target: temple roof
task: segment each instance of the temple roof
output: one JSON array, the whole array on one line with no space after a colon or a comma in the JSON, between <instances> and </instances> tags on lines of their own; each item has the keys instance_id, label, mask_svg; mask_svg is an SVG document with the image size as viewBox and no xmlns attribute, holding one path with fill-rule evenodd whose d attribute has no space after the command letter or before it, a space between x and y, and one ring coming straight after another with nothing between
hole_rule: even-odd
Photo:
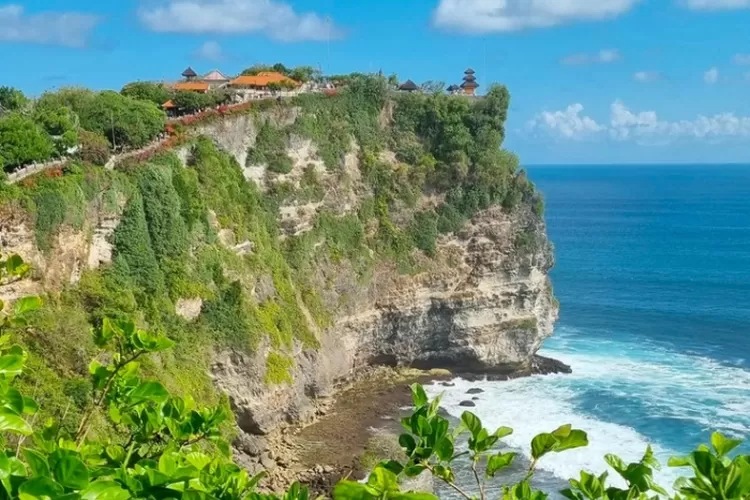
<instances>
[{"instance_id":1,"label":"temple roof","mask_svg":"<svg viewBox=\"0 0 750 500\"><path fill-rule=\"evenodd\" d=\"M182 76L186 77L196 77L197 75L197 73L190 67L187 68L187 69L183 71Z\"/></svg>"},{"instance_id":2,"label":"temple roof","mask_svg":"<svg viewBox=\"0 0 750 500\"><path fill-rule=\"evenodd\" d=\"M213 70L208 73L202 77L202 80L207 81L227 81L230 79L223 74L223 73L218 70Z\"/></svg>"},{"instance_id":3,"label":"temple roof","mask_svg":"<svg viewBox=\"0 0 750 500\"><path fill-rule=\"evenodd\" d=\"M468 68L464 73L468 75L471 75L475 73L475 72L472 68Z\"/></svg>"},{"instance_id":4,"label":"temple roof","mask_svg":"<svg viewBox=\"0 0 750 500\"><path fill-rule=\"evenodd\" d=\"M399 90L412 91L417 90L419 87L410 79L405 82L399 86Z\"/></svg>"}]
</instances>

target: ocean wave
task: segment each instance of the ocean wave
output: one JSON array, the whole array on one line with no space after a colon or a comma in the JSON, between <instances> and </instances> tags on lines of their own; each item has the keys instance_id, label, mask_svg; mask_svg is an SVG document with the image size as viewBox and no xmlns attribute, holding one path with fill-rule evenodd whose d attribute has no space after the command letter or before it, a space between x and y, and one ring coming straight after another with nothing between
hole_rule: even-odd
<instances>
[{"instance_id":1,"label":"ocean wave","mask_svg":"<svg viewBox=\"0 0 750 500\"><path fill-rule=\"evenodd\" d=\"M602 338L592 339L573 329L561 328L541 353L556 358L572 366L573 374L519 379L506 382L473 382L457 379L454 387L428 386L428 392L433 396L444 391L443 405L450 414L458 416L466 409L460 406L461 401L468 399L467 390L476 386L484 390L473 409L487 427L510 426L516 432L504 440L509 446L521 449L528 457L531 438L541 432L548 432L567 422L588 432L590 443L588 447L543 457L538 467L564 479L576 477L581 469L598 473L608 469L603 457L608 453L615 453L627 462L638 460L650 442L657 457L665 464L669 456L686 454L716 430L738 437L750 435L750 372L742 368L726 365L705 357L681 353L644 339L632 337L627 341ZM681 471L666 466L656 473L658 483L669 488Z\"/></svg>"}]
</instances>

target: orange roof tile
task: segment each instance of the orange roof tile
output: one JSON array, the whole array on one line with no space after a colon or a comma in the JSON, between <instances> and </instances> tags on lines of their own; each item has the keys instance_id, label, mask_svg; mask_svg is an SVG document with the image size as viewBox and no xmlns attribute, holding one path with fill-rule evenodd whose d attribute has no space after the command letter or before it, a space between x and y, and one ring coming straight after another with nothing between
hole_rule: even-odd
<instances>
[{"instance_id":1,"label":"orange roof tile","mask_svg":"<svg viewBox=\"0 0 750 500\"><path fill-rule=\"evenodd\" d=\"M298 86L299 83L277 72L261 72L257 75L243 75L231 80L230 85L247 86L253 86L264 87L271 83L291 82Z\"/></svg>"},{"instance_id":2,"label":"orange roof tile","mask_svg":"<svg viewBox=\"0 0 750 500\"><path fill-rule=\"evenodd\" d=\"M176 107L172 100L168 100L168 101L162 104L162 107L166 109L171 109Z\"/></svg>"},{"instance_id":3,"label":"orange roof tile","mask_svg":"<svg viewBox=\"0 0 750 500\"><path fill-rule=\"evenodd\" d=\"M173 87L174 90L181 91L192 91L205 92L209 90L209 84L204 82L198 82L193 81L189 82L182 82L176 83Z\"/></svg>"}]
</instances>

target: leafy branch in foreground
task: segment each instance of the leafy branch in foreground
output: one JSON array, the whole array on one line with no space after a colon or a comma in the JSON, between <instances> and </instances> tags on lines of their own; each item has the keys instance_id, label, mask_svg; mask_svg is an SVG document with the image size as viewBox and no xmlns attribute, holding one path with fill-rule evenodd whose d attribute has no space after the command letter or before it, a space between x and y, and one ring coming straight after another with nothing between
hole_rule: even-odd
<instances>
[{"instance_id":1,"label":"leafy branch in foreground","mask_svg":"<svg viewBox=\"0 0 750 500\"><path fill-rule=\"evenodd\" d=\"M514 432L509 427L501 427L492 432L483 427L481 420L471 412L463 412L459 425L451 429L450 421L439 415L440 397L429 400L422 386L414 384L411 389L415 409L411 415L402 419L401 424L407 432L398 438L405 455L405 461L386 460L377 465L365 483L341 481L334 490L335 500L369 500L390 498L405 500L436 500L433 494L400 491L400 480L428 472L466 500L485 500L489 498L488 481L512 467L518 452L498 448L501 440ZM727 438L716 432L712 436L712 448L701 446L686 458L671 458L669 465L675 467L690 467L695 475L691 478L681 478L674 484L675 500L750 499L750 457L742 454L731 459L726 455L740 445L740 441ZM605 455L605 462L621 477L624 487L609 485L607 471L598 476L581 470L579 479L570 479L570 487L559 493L571 500L620 500L669 498L667 491L655 483L653 476L659 464L649 446L640 461L628 464L615 455ZM536 435L530 442L530 463L522 480L513 484L501 484L502 500L545 500L549 494L533 489L532 480L538 464L547 455L589 445L586 433L565 424L552 432ZM460 457L467 457L474 482L470 485L458 484L453 463ZM466 436L465 447L458 439Z\"/></svg>"},{"instance_id":2,"label":"leafy branch in foreground","mask_svg":"<svg viewBox=\"0 0 750 500\"><path fill-rule=\"evenodd\" d=\"M0 499L45 500L126 500L130 498L168 499L275 500L275 496L258 494L254 489L264 474L252 476L232 462L229 446L222 436L221 425L228 420L229 412L225 406L197 408L191 397L182 398L171 395L159 381L141 379L138 358L173 347L172 340L140 330L133 322L106 319L93 336L102 353L89 365L94 402L82 418L75 433L70 436L53 418L34 429L34 419L39 409L37 404L14 388L14 381L23 374L27 355L21 345L11 345L11 334L15 328L28 326L27 318L43 303L38 297L27 297L17 301L12 311L4 315L0 325L0 432L4 440L4 452L0 454ZM17 279L28 273L29 268L17 255L0 262L0 282ZM87 435L94 417L102 412L107 421L108 438L96 441L88 440ZM308 500L307 490L296 485L283 496L284 500Z\"/></svg>"}]
</instances>

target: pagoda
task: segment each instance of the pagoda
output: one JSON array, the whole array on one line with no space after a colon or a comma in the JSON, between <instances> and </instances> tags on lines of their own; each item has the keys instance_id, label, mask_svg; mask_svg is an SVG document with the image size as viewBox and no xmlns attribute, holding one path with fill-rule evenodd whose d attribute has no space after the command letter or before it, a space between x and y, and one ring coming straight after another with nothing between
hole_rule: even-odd
<instances>
[{"instance_id":1,"label":"pagoda","mask_svg":"<svg viewBox=\"0 0 750 500\"><path fill-rule=\"evenodd\" d=\"M183 70L182 75L187 81L191 81L193 80L197 77L197 73L190 67L189 67L184 71Z\"/></svg>"},{"instance_id":2,"label":"pagoda","mask_svg":"<svg viewBox=\"0 0 750 500\"><path fill-rule=\"evenodd\" d=\"M476 90L479 86L474 75L475 73L473 69L469 68L464 73L463 82L460 87L463 89L464 94L472 96L475 95Z\"/></svg>"}]
</instances>

